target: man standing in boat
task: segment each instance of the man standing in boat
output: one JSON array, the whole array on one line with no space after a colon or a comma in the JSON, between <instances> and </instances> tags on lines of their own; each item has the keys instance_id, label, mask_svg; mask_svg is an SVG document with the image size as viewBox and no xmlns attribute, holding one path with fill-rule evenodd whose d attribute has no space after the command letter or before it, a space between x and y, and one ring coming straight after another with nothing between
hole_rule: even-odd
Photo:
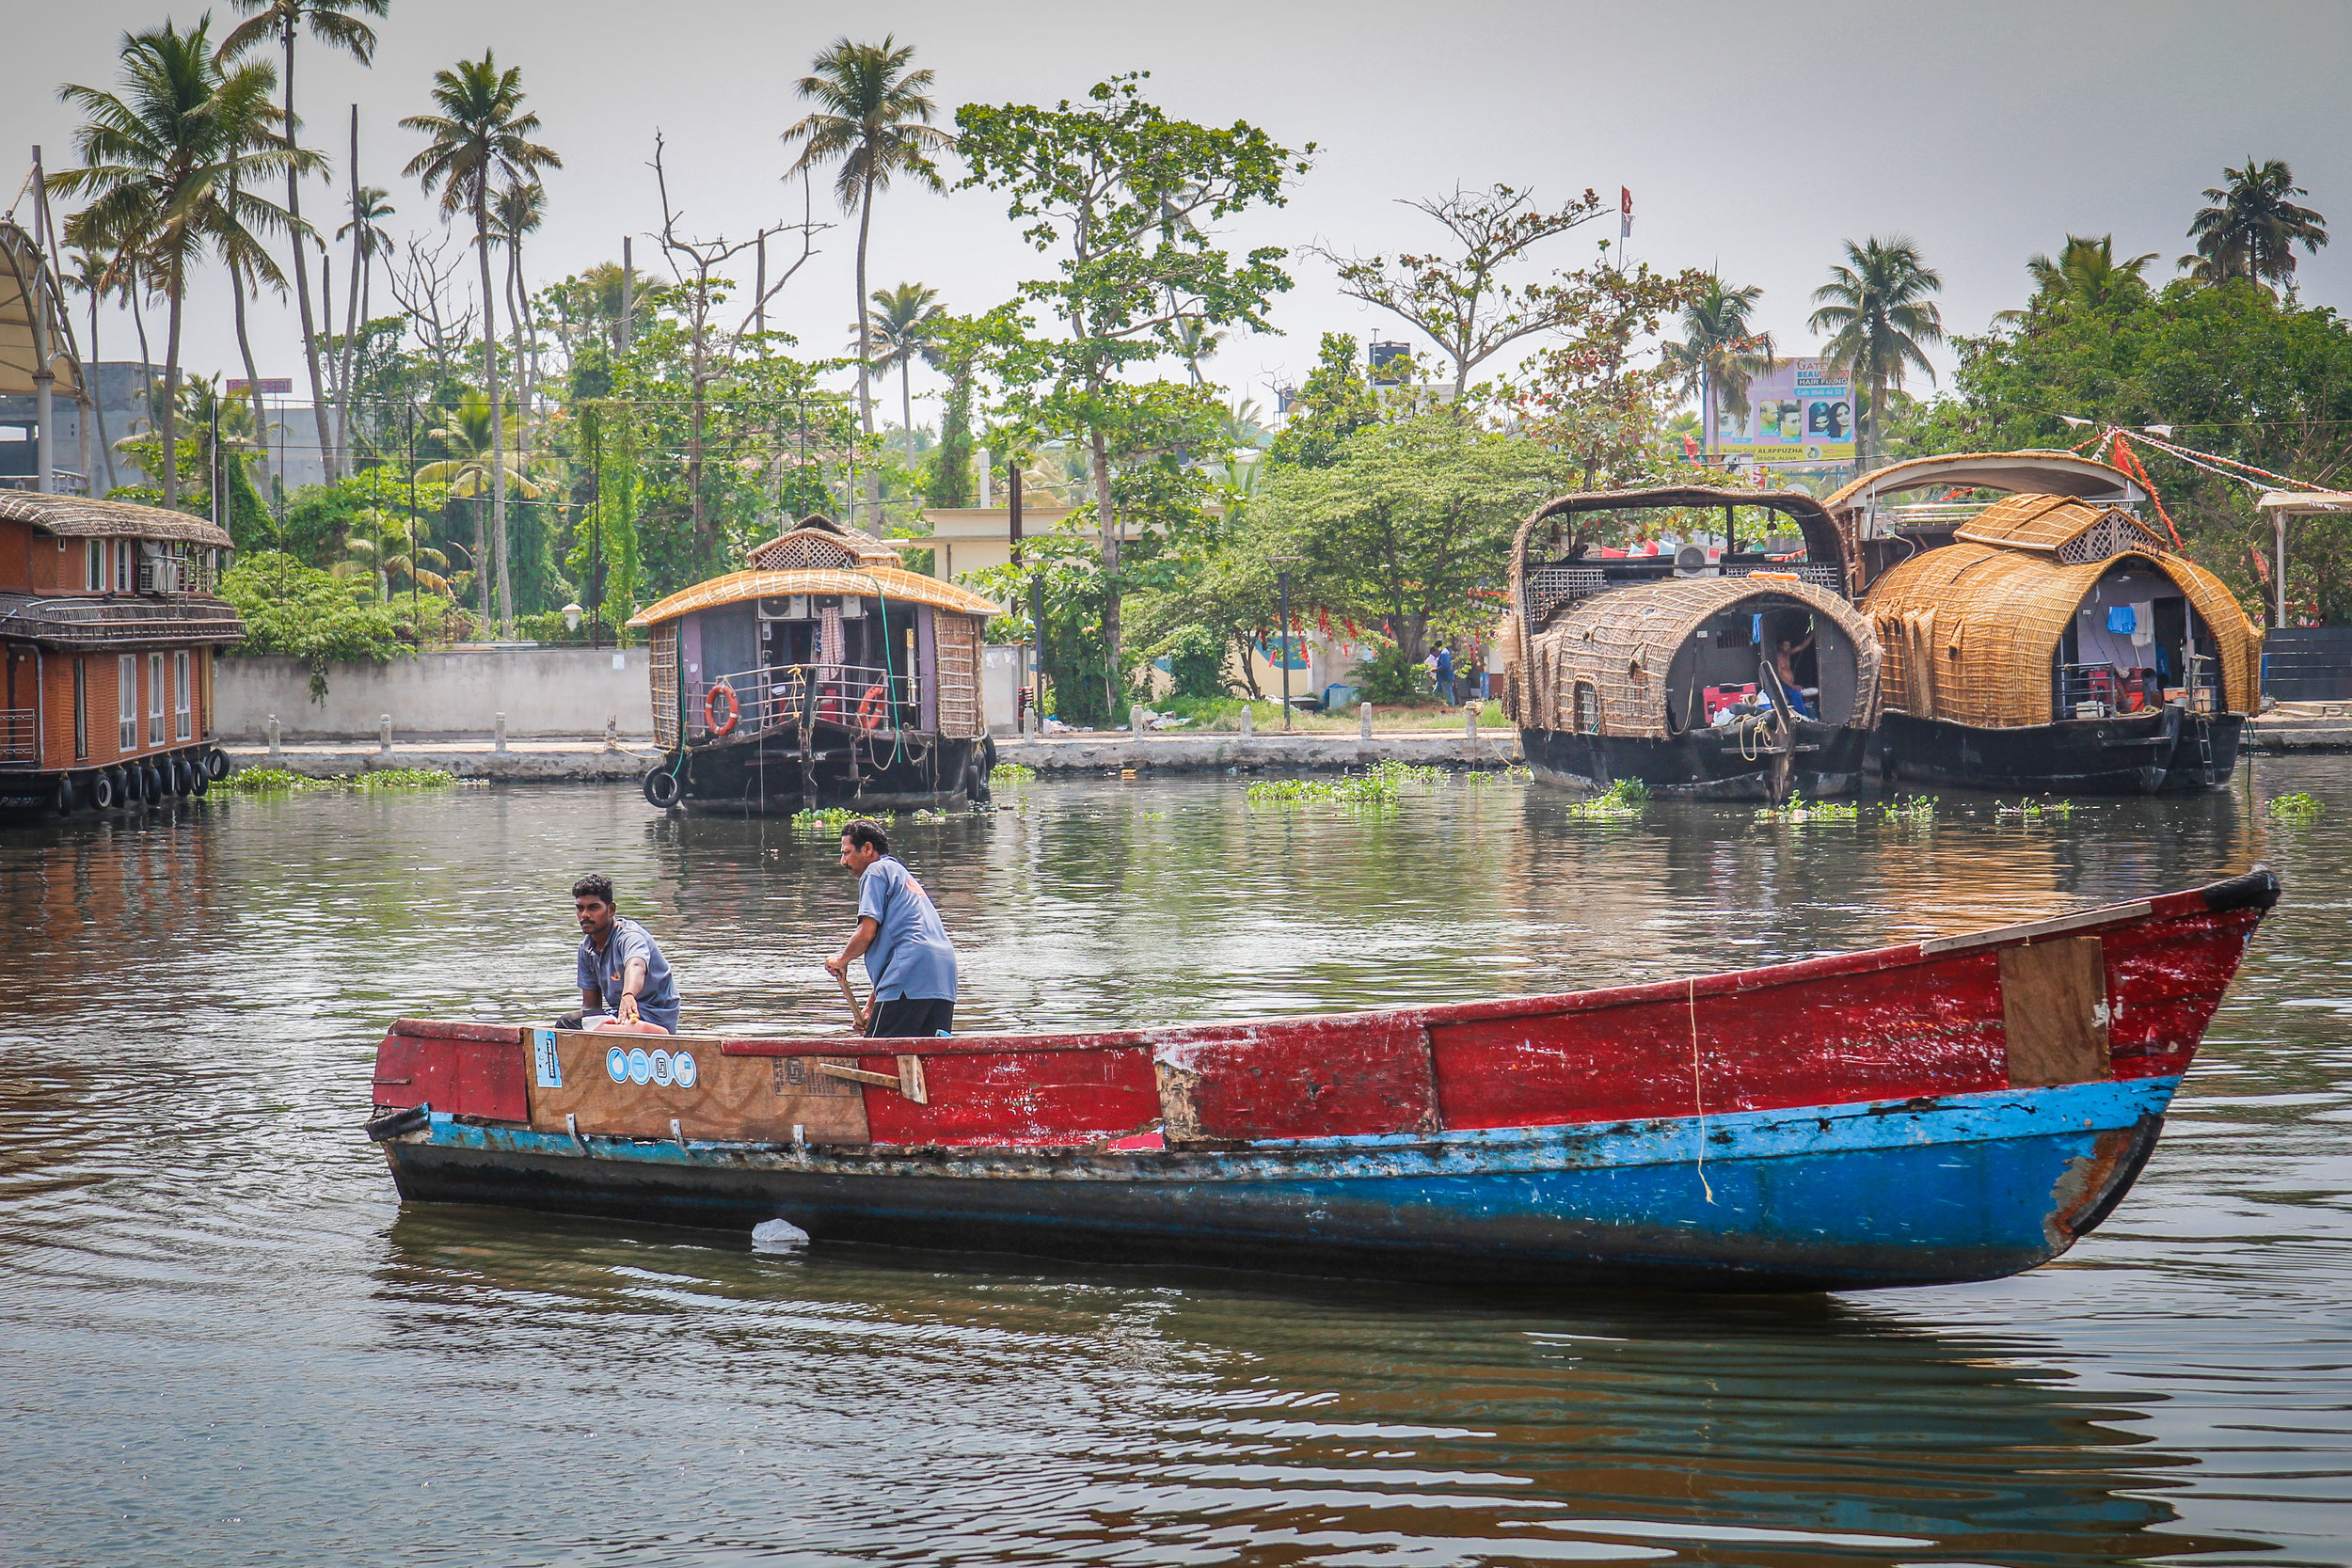
<instances>
[{"instance_id":1,"label":"man standing in boat","mask_svg":"<svg viewBox=\"0 0 2352 1568\"><path fill-rule=\"evenodd\" d=\"M658 945L641 924L617 916L612 883L600 874L580 878L572 888L582 940L578 953L577 976L582 998L582 1012L603 1012L624 1024L649 1022L671 1034L676 1033L681 1003L671 970ZM580 1015L562 1022L577 1028Z\"/></svg>"},{"instance_id":2,"label":"man standing in boat","mask_svg":"<svg viewBox=\"0 0 2352 1568\"><path fill-rule=\"evenodd\" d=\"M863 819L850 823L842 833L840 864L860 879L859 921L844 949L824 966L838 978L845 978L850 962L864 956L871 984L871 999L862 1020L869 1037L923 1037L951 1034L958 982L956 955L936 909L922 887L888 851L887 835L878 823Z\"/></svg>"}]
</instances>

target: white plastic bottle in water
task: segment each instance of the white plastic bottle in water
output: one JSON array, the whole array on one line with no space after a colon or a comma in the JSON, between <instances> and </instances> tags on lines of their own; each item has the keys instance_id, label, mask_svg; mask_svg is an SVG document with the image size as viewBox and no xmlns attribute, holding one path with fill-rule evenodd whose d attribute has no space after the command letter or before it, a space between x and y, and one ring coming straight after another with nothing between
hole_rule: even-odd
<instances>
[{"instance_id":1,"label":"white plastic bottle in water","mask_svg":"<svg viewBox=\"0 0 2352 1568\"><path fill-rule=\"evenodd\" d=\"M804 1247L810 1240L809 1233L788 1221L781 1218L772 1218L755 1226L752 1234L754 1250L763 1252L789 1252Z\"/></svg>"}]
</instances>

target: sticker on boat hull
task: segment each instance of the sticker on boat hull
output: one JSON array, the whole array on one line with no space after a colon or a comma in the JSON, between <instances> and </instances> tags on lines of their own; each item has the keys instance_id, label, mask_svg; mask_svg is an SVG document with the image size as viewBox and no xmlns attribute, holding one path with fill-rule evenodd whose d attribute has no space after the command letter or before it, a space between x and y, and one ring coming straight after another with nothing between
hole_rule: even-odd
<instances>
[{"instance_id":1,"label":"sticker on boat hull","mask_svg":"<svg viewBox=\"0 0 2352 1568\"><path fill-rule=\"evenodd\" d=\"M608 1050L606 1064L609 1076L616 1084L627 1082L628 1077L628 1053L623 1047L613 1046Z\"/></svg>"},{"instance_id":2,"label":"sticker on boat hull","mask_svg":"<svg viewBox=\"0 0 2352 1568\"><path fill-rule=\"evenodd\" d=\"M671 1053L665 1050L656 1050L651 1056L651 1078L656 1085L666 1087L673 1083L673 1064Z\"/></svg>"},{"instance_id":3,"label":"sticker on boat hull","mask_svg":"<svg viewBox=\"0 0 2352 1568\"><path fill-rule=\"evenodd\" d=\"M651 1056L643 1047L629 1049L627 1055L627 1074L630 1082L643 1086L651 1080L653 1069Z\"/></svg>"},{"instance_id":4,"label":"sticker on boat hull","mask_svg":"<svg viewBox=\"0 0 2352 1568\"><path fill-rule=\"evenodd\" d=\"M698 1069L693 1055L689 1052L680 1051L674 1055L672 1061L672 1074L676 1085L683 1088L693 1088L698 1077Z\"/></svg>"},{"instance_id":5,"label":"sticker on boat hull","mask_svg":"<svg viewBox=\"0 0 2352 1568\"><path fill-rule=\"evenodd\" d=\"M532 1037L536 1085L540 1088L559 1088L563 1086L560 1060L556 1046L556 1036L553 1030L532 1030Z\"/></svg>"}]
</instances>

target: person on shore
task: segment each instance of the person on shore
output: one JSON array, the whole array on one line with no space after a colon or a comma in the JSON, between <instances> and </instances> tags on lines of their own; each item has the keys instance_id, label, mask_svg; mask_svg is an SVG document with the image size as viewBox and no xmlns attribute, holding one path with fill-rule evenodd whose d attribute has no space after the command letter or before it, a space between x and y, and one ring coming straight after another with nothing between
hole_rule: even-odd
<instances>
[{"instance_id":1,"label":"person on shore","mask_svg":"<svg viewBox=\"0 0 2352 1568\"><path fill-rule=\"evenodd\" d=\"M576 880L572 890L582 940L578 951L577 978L582 1000L582 1012L558 1020L558 1027L580 1028L586 1014L607 1014L626 1028L648 1023L670 1035L676 1033L681 1005L674 975L657 943L640 923L618 916L612 883L604 876L592 874Z\"/></svg>"},{"instance_id":2,"label":"person on shore","mask_svg":"<svg viewBox=\"0 0 2352 1568\"><path fill-rule=\"evenodd\" d=\"M869 1037L914 1037L950 1035L958 985L956 955L934 904L899 861L889 855L887 836L878 823L863 819L850 822L842 833L840 864L859 878L859 921L846 945L824 967L836 977L845 977L850 961L864 957L871 987L871 999L861 1021Z\"/></svg>"},{"instance_id":3,"label":"person on shore","mask_svg":"<svg viewBox=\"0 0 2352 1568\"><path fill-rule=\"evenodd\" d=\"M1449 706L1455 705L1454 667L1450 645L1440 644L1434 657L1435 693L1439 701Z\"/></svg>"}]
</instances>

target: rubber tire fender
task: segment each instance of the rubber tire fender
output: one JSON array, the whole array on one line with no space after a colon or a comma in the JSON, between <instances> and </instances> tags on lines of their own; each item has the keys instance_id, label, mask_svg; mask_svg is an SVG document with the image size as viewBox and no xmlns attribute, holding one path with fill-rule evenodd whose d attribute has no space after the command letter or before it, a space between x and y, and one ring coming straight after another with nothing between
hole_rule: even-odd
<instances>
[{"instance_id":1,"label":"rubber tire fender","mask_svg":"<svg viewBox=\"0 0 2352 1568\"><path fill-rule=\"evenodd\" d=\"M675 806L683 795L683 784L675 771L668 768L658 768L645 774L641 786L647 801L658 809L668 810Z\"/></svg>"},{"instance_id":2,"label":"rubber tire fender","mask_svg":"<svg viewBox=\"0 0 2352 1568\"><path fill-rule=\"evenodd\" d=\"M59 816L71 816L76 811L78 803L72 777L69 775L59 778L56 793L56 810Z\"/></svg>"},{"instance_id":3,"label":"rubber tire fender","mask_svg":"<svg viewBox=\"0 0 2352 1568\"><path fill-rule=\"evenodd\" d=\"M223 750L216 746L208 749L202 755L203 769L213 782L217 783L226 779L232 768L230 761Z\"/></svg>"},{"instance_id":4,"label":"rubber tire fender","mask_svg":"<svg viewBox=\"0 0 2352 1568\"><path fill-rule=\"evenodd\" d=\"M200 798L206 795L212 783L208 770L200 758L189 766L190 784L189 792L194 797Z\"/></svg>"},{"instance_id":5,"label":"rubber tire fender","mask_svg":"<svg viewBox=\"0 0 2352 1568\"><path fill-rule=\"evenodd\" d=\"M95 809L103 810L111 809L120 798L119 784L111 770L101 770L92 775L89 782L90 802Z\"/></svg>"}]
</instances>

